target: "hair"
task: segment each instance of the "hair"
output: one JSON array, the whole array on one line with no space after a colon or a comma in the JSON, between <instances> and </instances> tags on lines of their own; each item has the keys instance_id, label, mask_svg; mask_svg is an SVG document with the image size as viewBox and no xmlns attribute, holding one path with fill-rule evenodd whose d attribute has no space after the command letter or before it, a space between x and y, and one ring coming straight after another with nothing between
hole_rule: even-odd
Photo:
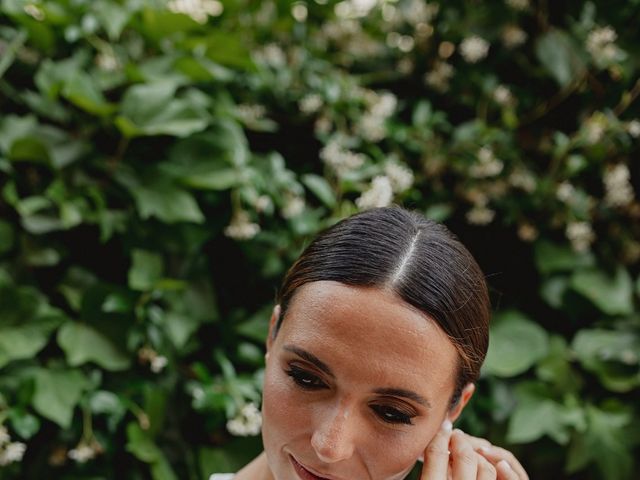
<instances>
[{"instance_id":1,"label":"hair","mask_svg":"<svg viewBox=\"0 0 640 480\"><path fill-rule=\"evenodd\" d=\"M488 327L491 310L487 287L483 273L472 255L446 227L413 212L395 206L369 210L344 219L318 235L308 246L287 272L277 298L281 311L272 334L276 336L286 316L287 309L298 289L305 284L317 281L335 281L351 286L374 287L391 290L410 305L427 315L449 336L457 350L459 359L451 405L457 404L464 386L477 380L488 346Z\"/></svg>"}]
</instances>

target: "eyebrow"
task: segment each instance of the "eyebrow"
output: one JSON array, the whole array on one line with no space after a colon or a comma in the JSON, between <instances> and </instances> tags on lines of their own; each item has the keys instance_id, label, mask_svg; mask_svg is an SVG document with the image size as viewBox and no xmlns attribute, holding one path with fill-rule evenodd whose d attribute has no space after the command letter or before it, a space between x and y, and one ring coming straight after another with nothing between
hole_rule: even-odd
<instances>
[{"instance_id":1,"label":"eyebrow","mask_svg":"<svg viewBox=\"0 0 640 480\"><path fill-rule=\"evenodd\" d=\"M431 403L424 397L413 391L399 388L379 388L374 390L374 393L381 395L403 397L414 401L428 408L431 408ZM285 345L283 349L296 355L309 362L328 375L335 378L334 374L327 364L311 353L293 345Z\"/></svg>"}]
</instances>

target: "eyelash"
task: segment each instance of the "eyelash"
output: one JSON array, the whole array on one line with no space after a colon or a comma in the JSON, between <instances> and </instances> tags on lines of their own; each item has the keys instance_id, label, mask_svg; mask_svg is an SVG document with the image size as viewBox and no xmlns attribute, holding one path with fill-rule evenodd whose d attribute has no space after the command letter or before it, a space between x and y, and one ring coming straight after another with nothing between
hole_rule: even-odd
<instances>
[{"instance_id":1,"label":"eyelash","mask_svg":"<svg viewBox=\"0 0 640 480\"><path fill-rule=\"evenodd\" d=\"M307 371L295 366L291 366L285 373L290 376L297 386L305 390L314 391L323 389L328 387L317 376ZM412 419L415 415L406 414L395 408L389 406L379 405L372 405L371 408L382 421L392 424L400 424L413 425Z\"/></svg>"}]
</instances>

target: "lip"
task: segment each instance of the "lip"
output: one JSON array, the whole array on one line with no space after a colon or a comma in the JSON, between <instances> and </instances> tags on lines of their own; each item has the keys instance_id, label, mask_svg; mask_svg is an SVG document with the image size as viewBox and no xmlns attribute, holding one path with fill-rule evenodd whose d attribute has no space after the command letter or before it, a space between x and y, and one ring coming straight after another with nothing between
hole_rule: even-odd
<instances>
[{"instance_id":1,"label":"lip","mask_svg":"<svg viewBox=\"0 0 640 480\"><path fill-rule=\"evenodd\" d=\"M299 462L290 454L290 460L295 470L299 477L303 480L340 480L339 478L331 476L323 475L317 473L313 470L303 465Z\"/></svg>"}]
</instances>

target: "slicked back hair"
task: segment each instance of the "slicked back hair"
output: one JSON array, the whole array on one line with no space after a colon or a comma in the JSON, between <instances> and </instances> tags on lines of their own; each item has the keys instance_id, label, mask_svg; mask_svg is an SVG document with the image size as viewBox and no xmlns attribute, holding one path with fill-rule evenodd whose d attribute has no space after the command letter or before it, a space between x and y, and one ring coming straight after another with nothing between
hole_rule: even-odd
<instances>
[{"instance_id":1,"label":"slicked back hair","mask_svg":"<svg viewBox=\"0 0 640 480\"><path fill-rule=\"evenodd\" d=\"M386 207L358 213L337 223L317 236L287 272L277 299L282 311L273 332L276 336L286 316L287 309L298 289L305 284L317 281L335 281L351 286L375 287L392 291L407 303L427 315L450 337L459 354L455 391L451 400L452 407L456 404L465 385L476 381L488 347L488 327L491 310L485 278L475 259L456 237L445 226L428 219L417 213L398 207Z\"/></svg>"}]
</instances>

